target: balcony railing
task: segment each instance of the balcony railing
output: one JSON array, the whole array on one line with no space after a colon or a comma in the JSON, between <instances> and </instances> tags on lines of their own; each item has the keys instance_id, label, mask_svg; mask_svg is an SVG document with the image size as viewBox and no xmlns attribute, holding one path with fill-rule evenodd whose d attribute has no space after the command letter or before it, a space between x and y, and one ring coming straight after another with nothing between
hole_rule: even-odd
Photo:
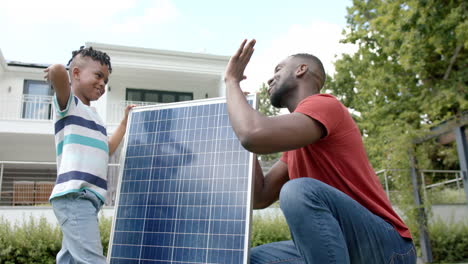
<instances>
[{"instance_id":1,"label":"balcony railing","mask_svg":"<svg viewBox=\"0 0 468 264\"><path fill-rule=\"evenodd\" d=\"M108 105L107 124L118 124L122 119L126 106L134 104L138 106L155 105L159 104L154 102L133 101L118 101L120 102L110 103Z\"/></svg>"},{"instance_id":2,"label":"balcony railing","mask_svg":"<svg viewBox=\"0 0 468 264\"><path fill-rule=\"evenodd\" d=\"M53 96L31 95L25 94L21 98L5 97L0 97L0 120L51 120L53 115L52 100ZM138 106L152 105L159 104L153 102L131 101L118 101L108 103L107 110L107 117L106 124L118 124L121 120L123 116L125 107L128 105L134 104Z\"/></svg>"},{"instance_id":3,"label":"balcony railing","mask_svg":"<svg viewBox=\"0 0 468 264\"><path fill-rule=\"evenodd\" d=\"M5 120L19 120L23 119L40 120L50 120L52 116L52 96L33 95L29 95L25 94L27 95L22 95L22 97L18 99L5 97L0 98L0 119Z\"/></svg>"}]
</instances>

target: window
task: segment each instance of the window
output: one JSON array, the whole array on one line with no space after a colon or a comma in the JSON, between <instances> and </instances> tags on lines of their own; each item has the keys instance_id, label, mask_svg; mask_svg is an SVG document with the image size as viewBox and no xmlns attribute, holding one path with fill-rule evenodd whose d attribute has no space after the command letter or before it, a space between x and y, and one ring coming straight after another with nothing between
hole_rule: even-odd
<instances>
[{"instance_id":1,"label":"window","mask_svg":"<svg viewBox=\"0 0 468 264\"><path fill-rule=\"evenodd\" d=\"M29 119L51 119L52 109L52 97L54 92L48 83L44 81L32 80L24 80L23 99L23 105L22 118Z\"/></svg>"},{"instance_id":2,"label":"window","mask_svg":"<svg viewBox=\"0 0 468 264\"><path fill-rule=\"evenodd\" d=\"M180 92L166 91L155 90L135 89L127 88L126 93L126 100L129 101L155 102L160 103L167 103L185 101L189 100L193 100L193 93L184 92Z\"/></svg>"}]
</instances>

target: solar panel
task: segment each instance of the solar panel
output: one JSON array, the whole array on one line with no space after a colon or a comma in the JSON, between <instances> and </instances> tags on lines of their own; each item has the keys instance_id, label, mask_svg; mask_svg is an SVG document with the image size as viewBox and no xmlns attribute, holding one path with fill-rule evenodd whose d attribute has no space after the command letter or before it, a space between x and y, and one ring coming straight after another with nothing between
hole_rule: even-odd
<instances>
[{"instance_id":1,"label":"solar panel","mask_svg":"<svg viewBox=\"0 0 468 264\"><path fill-rule=\"evenodd\" d=\"M108 262L114 264L149 263L153 264L172 263L248 263L248 254L250 229L253 156L241 146L230 125L224 98L217 98L134 108L129 117L126 138L122 157L117 194L116 206L109 245ZM246 99L255 108L255 96L251 95Z\"/></svg>"}]
</instances>

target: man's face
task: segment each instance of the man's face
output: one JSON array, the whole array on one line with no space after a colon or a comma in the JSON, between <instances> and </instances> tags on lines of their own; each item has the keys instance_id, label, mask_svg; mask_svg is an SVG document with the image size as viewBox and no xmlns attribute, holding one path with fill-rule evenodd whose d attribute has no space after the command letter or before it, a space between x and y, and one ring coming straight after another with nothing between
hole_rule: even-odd
<instances>
[{"instance_id":1,"label":"man's face","mask_svg":"<svg viewBox=\"0 0 468 264\"><path fill-rule=\"evenodd\" d=\"M274 75L268 82L269 87L268 91L270 98L271 104L275 107L280 108L285 106L282 105L282 101L287 94L296 86L294 75L294 68L292 63L293 57L288 57L277 65L274 70Z\"/></svg>"},{"instance_id":2,"label":"man's face","mask_svg":"<svg viewBox=\"0 0 468 264\"><path fill-rule=\"evenodd\" d=\"M80 99L85 104L89 105L90 101L94 101L99 99L105 92L105 85L107 84L109 75L108 65L102 65L99 61L95 61L90 58L84 58L84 62L79 69L78 78L76 85L75 93Z\"/></svg>"}]
</instances>

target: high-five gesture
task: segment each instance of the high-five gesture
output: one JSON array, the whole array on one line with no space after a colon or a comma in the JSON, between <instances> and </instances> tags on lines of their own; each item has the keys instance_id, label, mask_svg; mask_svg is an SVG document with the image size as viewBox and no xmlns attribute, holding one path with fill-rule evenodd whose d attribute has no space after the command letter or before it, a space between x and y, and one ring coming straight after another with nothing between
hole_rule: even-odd
<instances>
[{"instance_id":1,"label":"high-five gesture","mask_svg":"<svg viewBox=\"0 0 468 264\"><path fill-rule=\"evenodd\" d=\"M231 57L226 69L225 76L225 82L239 82L247 78L244 74L245 69L250 60L251 57L254 51L254 46L256 42L255 39L253 39L247 43L247 40L245 39L240 46L236 53Z\"/></svg>"}]
</instances>

